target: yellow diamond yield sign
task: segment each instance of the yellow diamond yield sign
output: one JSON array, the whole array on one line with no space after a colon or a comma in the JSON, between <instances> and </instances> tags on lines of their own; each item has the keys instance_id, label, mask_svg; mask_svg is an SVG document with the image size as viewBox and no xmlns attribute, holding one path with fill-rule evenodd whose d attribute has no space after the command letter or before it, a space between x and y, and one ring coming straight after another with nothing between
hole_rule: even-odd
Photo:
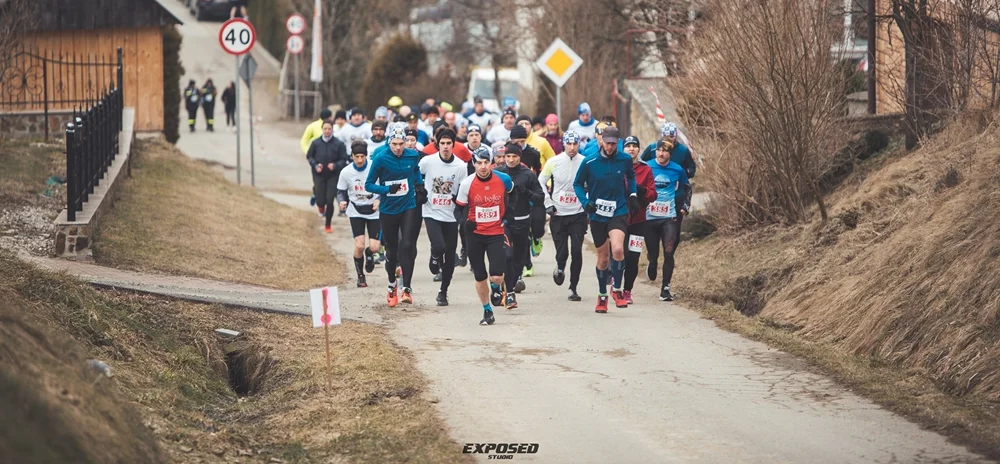
<instances>
[{"instance_id":1,"label":"yellow diamond yield sign","mask_svg":"<svg viewBox=\"0 0 1000 464\"><path fill-rule=\"evenodd\" d=\"M549 47L538 59L535 64L540 70L545 75L559 87L562 87L583 63L582 58L566 45L562 40L557 38L553 42Z\"/></svg>"}]
</instances>

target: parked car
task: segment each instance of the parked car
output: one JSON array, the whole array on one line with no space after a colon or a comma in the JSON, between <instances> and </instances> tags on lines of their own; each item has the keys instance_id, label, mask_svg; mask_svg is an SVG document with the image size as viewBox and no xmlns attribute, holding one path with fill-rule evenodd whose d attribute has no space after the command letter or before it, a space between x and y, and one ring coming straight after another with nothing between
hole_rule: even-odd
<instances>
[{"instance_id":1,"label":"parked car","mask_svg":"<svg viewBox=\"0 0 1000 464\"><path fill-rule=\"evenodd\" d=\"M188 6L192 15L194 15L198 21L217 20L228 20L230 17L231 6L229 0L187 0Z\"/></svg>"}]
</instances>

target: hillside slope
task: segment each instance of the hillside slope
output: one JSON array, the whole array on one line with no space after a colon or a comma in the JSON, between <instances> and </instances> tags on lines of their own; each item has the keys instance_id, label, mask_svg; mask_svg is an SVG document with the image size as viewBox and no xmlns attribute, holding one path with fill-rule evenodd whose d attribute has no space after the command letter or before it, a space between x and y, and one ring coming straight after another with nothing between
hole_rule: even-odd
<instances>
[{"instance_id":1,"label":"hillside slope","mask_svg":"<svg viewBox=\"0 0 1000 464\"><path fill-rule=\"evenodd\" d=\"M951 433L953 429L979 447L1000 451L1000 310L1000 128L990 127L981 133L974 124L955 124L915 153L891 150L859 167L828 199L832 217L825 225L817 219L805 226L771 226L738 236L719 236L680 245L675 286L692 297L735 309L811 343L905 373L899 385L869 385L867 391L885 404L908 403L895 409ZM904 382L931 382L951 405L949 418L931 406L938 399L906 398ZM844 371L841 379L854 384L853 373Z\"/></svg>"}]
</instances>

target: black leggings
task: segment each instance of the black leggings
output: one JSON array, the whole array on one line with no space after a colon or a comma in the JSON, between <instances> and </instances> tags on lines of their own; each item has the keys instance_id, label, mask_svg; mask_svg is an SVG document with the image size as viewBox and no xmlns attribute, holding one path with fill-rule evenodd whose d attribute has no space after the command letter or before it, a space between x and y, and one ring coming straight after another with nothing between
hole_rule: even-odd
<instances>
[{"instance_id":1,"label":"black leggings","mask_svg":"<svg viewBox=\"0 0 1000 464\"><path fill-rule=\"evenodd\" d=\"M670 285L675 263L674 254L679 236L680 222L675 219L657 219L659 220L647 221L647 233L645 241L647 246L649 262L655 266L659 257L660 245L663 245L664 257L662 272L663 286L668 286Z\"/></svg>"},{"instance_id":2,"label":"black leggings","mask_svg":"<svg viewBox=\"0 0 1000 464\"><path fill-rule=\"evenodd\" d=\"M641 255L641 251L638 252L630 250L628 246L632 236L640 236L644 238L648 235L647 222L642 222L629 226L626 238L626 253L624 277L624 290L630 291L634 288L634 284L639 272L639 259Z\"/></svg>"},{"instance_id":3,"label":"black leggings","mask_svg":"<svg viewBox=\"0 0 1000 464\"><path fill-rule=\"evenodd\" d=\"M579 281L583 263L582 252L583 243L588 229L588 219L586 213L581 212L570 216L552 216L550 223L551 232L556 250L557 269L565 270L567 259L571 257L572 261L570 268L570 283L569 288L575 290Z\"/></svg>"},{"instance_id":4,"label":"black leggings","mask_svg":"<svg viewBox=\"0 0 1000 464\"><path fill-rule=\"evenodd\" d=\"M236 125L235 108L235 107L231 108L227 107L225 111L226 111L227 121L227 126L232 126Z\"/></svg>"},{"instance_id":5,"label":"black leggings","mask_svg":"<svg viewBox=\"0 0 1000 464\"><path fill-rule=\"evenodd\" d=\"M440 291L447 292L453 276L455 267L455 256L458 239L458 222L443 222L430 218L425 218L425 223L428 237L431 243L431 258L437 257L442 275Z\"/></svg>"},{"instance_id":6,"label":"black leggings","mask_svg":"<svg viewBox=\"0 0 1000 464\"><path fill-rule=\"evenodd\" d=\"M421 208L412 208L398 214L392 214L380 213L380 219L382 230L382 242L386 248L386 256L385 267L390 285L396 281L395 273L397 265L402 268L403 285L408 285L412 282L412 278L416 256L416 239L419 234L421 225ZM329 221L332 207L327 209L327 217Z\"/></svg>"},{"instance_id":7,"label":"black leggings","mask_svg":"<svg viewBox=\"0 0 1000 464\"><path fill-rule=\"evenodd\" d=\"M325 176L320 174L316 174L314 169L313 179L314 183L314 194L316 198L317 205L326 207L325 216L325 225L330 226L332 220L339 176Z\"/></svg>"},{"instance_id":8,"label":"black leggings","mask_svg":"<svg viewBox=\"0 0 1000 464\"><path fill-rule=\"evenodd\" d=\"M506 253L507 265L505 275L505 283L507 288L512 290L520 277L524 267L530 243L530 237L528 220L510 222L505 228L505 233L510 243L510 247Z\"/></svg>"}]
</instances>

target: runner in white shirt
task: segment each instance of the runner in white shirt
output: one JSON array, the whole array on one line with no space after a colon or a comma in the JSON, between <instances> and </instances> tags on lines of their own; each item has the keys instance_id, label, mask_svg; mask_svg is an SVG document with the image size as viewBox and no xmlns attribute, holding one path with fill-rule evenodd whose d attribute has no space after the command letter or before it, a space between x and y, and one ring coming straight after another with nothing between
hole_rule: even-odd
<instances>
[{"instance_id":1,"label":"runner in white shirt","mask_svg":"<svg viewBox=\"0 0 1000 464\"><path fill-rule=\"evenodd\" d=\"M351 147L353 163L341 170L338 182L338 197L340 209L345 210L350 222L354 241L354 262L357 275L357 287L367 287L365 273L371 273L375 266L373 254L380 250L380 226L378 209L380 197L367 192L364 187L371 164L368 160L368 145L363 141L355 141ZM366 230L370 246L365 247Z\"/></svg>"},{"instance_id":2,"label":"runner in white shirt","mask_svg":"<svg viewBox=\"0 0 1000 464\"><path fill-rule=\"evenodd\" d=\"M576 196L573 184L585 156L579 154L580 138L575 131L566 131L563 136L564 152L548 160L539 176L539 181L545 191L547 181L552 180L552 192L546 200L547 210L551 216L549 227L556 249L557 266L552 276L556 284L561 286L565 278L564 270L568 258L572 255L570 274L569 301L582 301L576 290L582 268L582 248L588 225L587 215ZM571 253L567 243L571 243Z\"/></svg>"},{"instance_id":3,"label":"runner in white shirt","mask_svg":"<svg viewBox=\"0 0 1000 464\"><path fill-rule=\"evenodd\" d=\"M516 112L512 109L508 109L504 111L502 118L502 124L495 124L486 135L486 140L491 144L501 142L505 143L510 140L510 132L514 125L517 117Z\"/></svg>"},{"instance_id":4,"label":"runner in white shirt","mask_svg":"<svg viewBox=\"0 0 1000 464\"><path fill-rule=\"evenodd\" d=\"M458 224L455 214L455 204L454 199L458 192L458 187L467 175L467 164L453 155L452 151L455 141L455 132L449 128L443 128L438 131L437 142L439 152L435 155L427 155L420 160L419 165L424 181L424 186L427 192L427 200L422 206L422 215L425 220L427 235L431 242L431 254L429 266L432 274L441 275L441 286L437 298L437 306L448 306L447 292L454 273L456 252L458 240Z\"/></svg>"},{"instance_id":5,"label":"runner in white shirt","mask_svg":"<svg viewBox=\"0 0 1000 464\"><path fill-rule=\"evenodd\" d=\"M351 110L349 117L349 122L342 127L337 137L347 146L352 146L353 141L357 140L364 141L372 137L371 124L365 120L365 112L360 108L356 107Z\"/></svg>"},{"instance_id":6,"label":"runner in white shirt","mask_svg":"<svg viewBox=\"0 0 1000 464\"><path fill-rule=\"evenodd\" d=\"M567 130L576 132L580 138L580 145L584 145L590 140L594 138L596 133L597 121L593 118L590 105L584 101L578 107L578 111L579 117L568 125Z\"/></svg>"},{"instance_id":7,"label":"runner in white shirt","mask_svg":"<svg viewBox=\"0 0 1000 464\"><path fill-rule=\"evenodd\" d=\"M476 124L484 130L488 130L496 121L496 115L493 113L486 110L484 106L482 97L476 96L474 99L474 109L472 113L467 116L467 118L470 122L470 124Z\"/></svg>"}]
</instances>

